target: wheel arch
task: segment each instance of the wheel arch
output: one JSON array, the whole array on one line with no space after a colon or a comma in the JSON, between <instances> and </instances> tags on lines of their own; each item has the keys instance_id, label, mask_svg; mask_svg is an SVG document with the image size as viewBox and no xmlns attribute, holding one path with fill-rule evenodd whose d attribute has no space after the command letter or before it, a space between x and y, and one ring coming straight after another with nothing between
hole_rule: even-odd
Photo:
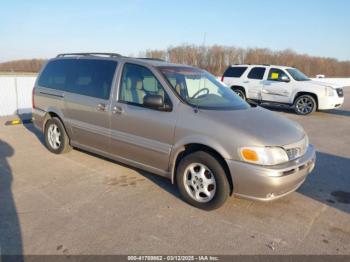
<instances>
[{"instance_id":1,"label":"wheel arch","mask_svg":"<svg viewBox=\"0 0 350 262\"><path fill-rule=\"evenodd\" d=\"M316 110L318 110L319 104L318 98L317 94L310 92L300 91L296 93L293 100L293 106L297 98L303 95L308 95L312 96L315 100L316 104Z\"/></svg>"},{"instance_id":2,"label":"wheel arch","mask_svg":"<svg viewBox=\"0 0 350 262\"><path fill-rule=\"evenodd\" d=\"M244 87L240 85L233 85L229 88L232 90L238 89L243 91L246 97L246 91L245 87Z\"/></svg>"},{"instance_id":3,"label":"wheel arch","mask_svg":"<svg viewBox=\"0 0 350 262\"><path fill-rule=\"evenodd\" d=\"M174 185L176 182L176 173L179 162L187 155L198 151L202 151L206 152L210 154L218 160L223 167L230 186L230 195L232 195L233 191L233 180L228 166L222 154L217 150L210 146L206 145L202 143L189 143L184 145L183 145L178 149L173 158L173 161L171 171L171 181Z\"/></svg>"},{"instance_id":4,"label":"wheel arch","mask_svg":"<svg viewBox=\"0 0 350 262\"><path fill-rule=\"evenodd\" d=\"M69 139L70 139L71 135L69 127L68 129L63 119L63 115L58 111L53 109L49 109L46 114L44 118L43 125L43 129L41 130L45 130L45 127L48 120L55 117L59 119L63 126Z\"/></svg>"}]
</instances>

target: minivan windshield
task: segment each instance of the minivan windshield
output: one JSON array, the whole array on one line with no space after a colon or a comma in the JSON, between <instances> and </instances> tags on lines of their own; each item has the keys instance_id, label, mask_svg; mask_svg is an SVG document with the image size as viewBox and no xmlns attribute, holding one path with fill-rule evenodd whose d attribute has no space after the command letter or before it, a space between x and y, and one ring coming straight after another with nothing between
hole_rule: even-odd
<instances>
[{"instance_id":1,"label":"minivan windshield","mask_svg":"<svg viewBox=\"0 0 350 262\"><path fill-rule=\"evenodd\" d=\"M166 66L162 66L158 68L179 96L187 103L198 108L223 110L244 109L251 107L243 100L231 90L220 82L214 76L203 70L189 67Z\"/></svg>"},{"instance_id":2,"label":"minivan windshield","mask_svg":"<svg viewBox=\"0 0 350 262\"><path fill-rule=\"evenodd\" d=\"M293 68L288 68L290 69L286 69L291 76L292 76L294 80L299 81L310 81L310 77L309 79L307 76L297 69Z\"/></svg>"}]
</instances>

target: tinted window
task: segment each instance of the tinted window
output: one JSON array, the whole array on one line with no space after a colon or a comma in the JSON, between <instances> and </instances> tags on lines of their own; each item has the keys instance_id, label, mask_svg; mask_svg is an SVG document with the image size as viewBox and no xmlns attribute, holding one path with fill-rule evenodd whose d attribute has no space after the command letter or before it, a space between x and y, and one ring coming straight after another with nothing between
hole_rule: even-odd
<instances>
[{"instance_id":1,"label":"tinted window","mask_svg":"<svg viewBox=\"0 0 350 262\"><path fill-rule=\"evenodd\" d=\"M109 60L94 60L80 59L75 61L75 67L72 74L73 75L67 87L67 91L83 95L90 96L103 99L109 99L110 92L113 79L117 64L117 62Z\"/></svg>"},{"instance_id":2,"label":"tinted window","mask_svg":"<svg viewBox=\"0 0 350 262\"><path fill-rule=\"evenodd\" d=\"M238 78L242 76L243 74L247 69L247 67L230 67L225 71L224 76L225 77L234 77Z\"/></svg>"},{"instance_id":3,"label":"tinted window","mask_svg":"<svg viewBox=\"0 0 350 262\"><path fill-rule=\"evenodd\" d=\"M283 81L283 77L285 79L289 79L288 75L282 70L274 68L271 68L269 72L268 79L268 80L273 81Z\"/></svg>"},{"instance_id":4,"label":"tinted window","mask_svg":"<svg viewBox=\"0 0 350 262\"><path fill-rule=\"evenodd\" d=\"M61 90L78 94L104 99L108 99L109 97L114 74L116 69L117 63L116 61L105 60L75 59L63 59L61 60L55 60L49 63L44 70L38 82L40 86Z\"/></svg>"},{"instance_id":5,"label":"tinted window","mask_svg":"<svg viewBox=\"0 0 350 262\"><path fill-rule=\"evenodd\" d=\"M256 67L254 68L249 72L248 77L249 79L253 79L262 80L264 76L266 69L263 67Z\"/></svg>"},{"instance_id":6,"label":"tinted window","mask_svg":"<svg viewBox=\"0 0 350 262\"><path fill-rule=\"evenodd\" d=\"M146 95L158 95L162 96L165 104L171 105L170 100L163 87L158 80L149 69L145 68L145 67L133 64L125 64L122 75L120 92L119 95L119 101L125 102L138 105L143 105L143 100Z\"/></svg>"},{"instance_id":7,"label":"tinted window","mask_svg":"<svg viewBox=\"0 0 350 262\"><path fill-rule=\"evenodd\" d=\"M65 90L68 79L74 67L74 60L68 59L66 60L56 60L49 62L45 68L40 76L38 83L39 86L55 89L60 90Z\"/></svg>"},{"instance_id":8,"label":"tinted window","mask_svg":"<svg viewBox=\"0 0 350 262\"><path fill-rule=\"evenodd\" d=\"M293 68L289 68L288 70L287 68L288 73L295 79L293 80L300 81L310 81L311 79L309 78L304 74L297 69Z\"/></svg>"}]
</instances>

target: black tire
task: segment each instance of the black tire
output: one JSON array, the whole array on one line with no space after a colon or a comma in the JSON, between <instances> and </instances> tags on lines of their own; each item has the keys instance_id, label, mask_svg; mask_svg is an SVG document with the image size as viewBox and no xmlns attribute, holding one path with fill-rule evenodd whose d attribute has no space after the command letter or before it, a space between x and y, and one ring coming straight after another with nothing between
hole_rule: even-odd
<instances>
[{"instance_id":1,"label":"black tire","mask_svg":"<svg viewBox=\"0 0 350 262\"><path fill-rule=\"evenodd\" d=\"M213 155L203 151L198 151L187 155L180 161L176 173L176 180L181 196L183 200L192 205L198 208L205 210L211 210L216 209L222 206L230 195L230 188L228 180L224 169L222 165L220 160L216 159ZM209 185L208 188L211 186L213 194L212 198L207 202L203 202L195 200L193 195L188 192L190 186L185 186L188 176L192 176L191 171L187 171L189 167L197 164L197 162L209 169L209 173L205 174L205 176L210 175L210 179L212 175L215 179L215 185ZM185 171L190 173L186 174ZM202 186L203 189L203 183Z\"/></svg>"},{"instance_id":2,"label":"black tire","mask_svg":"<svg viewBox=\"0 0 350 262\"><path fill-rule=\"evenodd\" d=\"M46 121L44 134L45 136L45 143L48 150L53 153L58 154L62 154L70 151L71 147L69 143L69 138L64 127L62 123L58 118L54 117ZM49 133L50 133L49 129L52 128L57 129L55 128L56 126L59 133L60 133L59 138L59 144L58 141L54 142L51 139ZM51 145L54 144L55 146Z\"/></svg>"},{"instance_id":3,"label":"black tire","mask_svg":"<svg viewBox=\"0 0 350 262\"><path fill-rule=\"evenodd\" d=\"M293 106L296 113L296 114L301 115L307 115L315 112L317 108L317 104L314 98L310 95L302 95L296 98Z\"/></svg>"},{"instance_id":4,"label":"black tire","mask_svg":"<svg viewBox=\"0 0 350 262\"><path fill-rule=\"evenodd\" d=\"M241 88L232 88L233 91L240 97L244 100L246 100L246 96L244 90Z\"/></svg>"}]
</instances>

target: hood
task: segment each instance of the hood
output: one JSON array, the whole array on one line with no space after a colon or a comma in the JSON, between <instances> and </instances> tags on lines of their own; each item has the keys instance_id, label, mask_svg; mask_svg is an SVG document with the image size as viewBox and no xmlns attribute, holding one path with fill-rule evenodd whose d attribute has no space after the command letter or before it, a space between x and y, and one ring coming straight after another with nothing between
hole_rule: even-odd
<instances>
[{"instance_id":1,"label":"hood","mask_svg":"<svg viewBox=\"0 0 350 262\"><path fill-rule=\"evenodd\" d=\"M242 110L232 110L228 111L210 110L201 111L200 114L212 122L216 127L217 132L226 137L227 143L237 146L283 146L297 142L304 138L305 132L299 124L275 113L260 107L259 107Z\"/></svg>"},{"instance_id":2,"label":"hood","mask_svg":"<svg viewBox=\"0 0 350 262\"><path fill-rule=\"evenodd\" d=\"M339 88L341 88L341 86L334 84L325 82L310 80L312 81L306 81L305 83L306 85L304 86L310 85L314 86L312 87L319 86L323 88L324 87L330 87L334 89Z\"/></svg>"}]
</instances>

